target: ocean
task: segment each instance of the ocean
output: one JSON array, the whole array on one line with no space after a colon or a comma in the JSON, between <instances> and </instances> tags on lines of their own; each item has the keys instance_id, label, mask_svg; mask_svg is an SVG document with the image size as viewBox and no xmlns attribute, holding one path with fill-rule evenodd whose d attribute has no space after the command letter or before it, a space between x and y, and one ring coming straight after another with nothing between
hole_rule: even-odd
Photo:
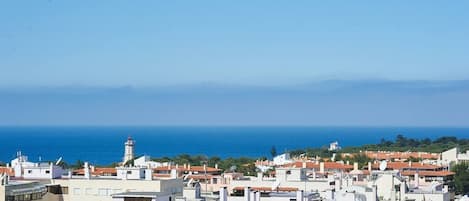
<instances>
[{"instance_id":1,"label":"ocean","mask_svg":"<svg viewBox=\"0 0 469 201\"><path fill-rule=\"evenodd\" d=\"M103 165L122 161L125 141L129 135L136 141L135 149L136 155L146 154L154 157L173 156L185 153L190 154L200 154L208 156L218 156L223 158L244 156L253 157L270 156L270 147L275 146L278 152L308 147L319 147L326 146L331 142L337 140L341 146L346 146L379 143L381 138L394 140L398 133L410 138L423 138L427 137L434 139L443 136L455 136L459 138L469 138L469 128L412 127L155 127L146 126L132 127L70 127L0 127L0 161L8 162L14 158L17 151L21 150L23 154L27 155L31 161L53 161L61 157L68 163L75 163L78 159L96 164Z\"/></svg>"}]
</instances>

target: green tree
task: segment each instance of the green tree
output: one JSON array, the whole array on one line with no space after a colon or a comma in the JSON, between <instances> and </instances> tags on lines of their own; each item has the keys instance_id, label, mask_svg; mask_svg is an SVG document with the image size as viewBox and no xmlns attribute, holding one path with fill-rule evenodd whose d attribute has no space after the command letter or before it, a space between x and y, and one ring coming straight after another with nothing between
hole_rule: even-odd
<instances>
[{"instance_id":1,"label":"green tree","mask_svg":"<svg viewBox=\"0 0 469 201\"><path fill-rule=\"evenodd\" d=\"M77 160L75 164L68 166L73 169L78 169L83 168L84 164L84 162L80 160Z\"/></svg>"},{"instance_id":2,"label":"green tree","mask_svg":"<svg viewBox=\"0 0 469 201\"><path fill-rule=\"evenodd\" d=\"M396 145L402 147L408 146L407 145L407 138L404 137L404 136L400 134L396 136Z\"/></svg>"},{"instance_id":3,"label":"green tree","mask_svg":"<svg viewBox=\"0 0 469 201\"><path fill-rule=\"evenodd\" d=\"M367 163L372 161L373 160L366 155L361 153L361 154L354 155L352 159L351 158L352 162L357 162L359 166L360 167L366 165Z\"/></svg>"},{"instance_id":4,"label":"green tree","mask_svg":"<svg viewBox=\"0 0 469 201\"><path fill-rule=\"evenodd\" d=\"M277 155L277 151L275 146L272 146L270 152L273 158L274 157Z\"/></svg>"},{"instance_id":5,"label":"green tree","mask_svg":"<svg viewBox=\"0 0 469 201\"><path fill-rule=\"evenodd\" d=\"M461 163L456 165L455 164L452 168L452 171L455 172L454 178L454 182L455 192L458 194L464 194L469 193L469 164L467 163Z\"/></svg>"}]
</instances>

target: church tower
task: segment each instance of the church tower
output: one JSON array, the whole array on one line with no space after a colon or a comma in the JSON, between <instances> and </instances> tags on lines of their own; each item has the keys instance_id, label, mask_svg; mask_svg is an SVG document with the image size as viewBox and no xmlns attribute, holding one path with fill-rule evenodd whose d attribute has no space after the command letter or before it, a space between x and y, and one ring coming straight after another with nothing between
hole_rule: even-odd
<instances>
[{"instance_id":1,"label":"church tower","mask_svg":"<svg viewBox=\"0 0 469 201\"><path fill-rule=\"evenodd\" d=\"M134 157L134 140L129 136L126 142L125 143L125 151L123 160L123 164L124 164L129 161L133 159Z\"/></svg>"}]
</instances>

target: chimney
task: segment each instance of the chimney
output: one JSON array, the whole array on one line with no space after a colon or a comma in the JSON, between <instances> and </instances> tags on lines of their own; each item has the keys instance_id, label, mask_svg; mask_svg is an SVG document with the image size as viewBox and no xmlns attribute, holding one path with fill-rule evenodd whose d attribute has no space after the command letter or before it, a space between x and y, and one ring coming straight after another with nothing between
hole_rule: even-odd
<instances>
[{"instance_id":1,"label":"chimney","mask_svg":"<svg viewBox=\"0 0 469 201\"><path fill-rule=\"evenodd\" d=\"M257 178L260 183L263 179L263 172L261 171L257 173Z\"/></svg>"},{"instance_id":2,"label":"chimney","mask_svg":"<svg viewBox=\"0 0 469 201\"><path fill-rule=\"evenodd\" d=\"M175 169L171 169L170 176L172 179L176 179L177 177L177 170Z\"/></svg>"},{"instance_id":3,"label":"chimney","mask_svg":"<svg viewBox=\"0 0 469 201\"><path fill-rule=\"evenodd\" d=\"M91 173L95 172L95 166L91 165L90 168L91 166Z\"/></svg>"},{"instance_id":4,"label":"chimney","mask_svg":"<svg viewBox=\"0 0 469 201\"><path fill-rule=\"evenodd\" d=\"M250 187L245 187L244 190L244 201L250 201Z\"/></svg>"},{"instance_id":5,"label":"chimney","mask_svg":"<svg viewBox=\"0 0 469 201\"><path fill-rule=\"evenodd\" d=\"M54 178L54 172L53 163L49 163L49 169L50 173L49 178L52 179Z\"/></svg>"},{"instance_id":6,"label":"chimney","mask_svg":"<svg viewBox=\"0 0 469 201\"><path fill-rule=\"evenodd\" d=\"M8 183L7 175L5 172L4 174L0 174L0 186L6 186Z\"/></svg>"},{"instance_id":7,"label":"chimney","mask_svg":"<svg viewBox=\"0 0 469 201\"><path fill-rule=\"evenodd\" d=\"M347 160L346 163L346 165L350 165L350 161Z\"/></svg>"},{"instance_id":8,"label":"chimney","mask_svg":"<svg viewBox=\"0 0 469 201\"><path fill-rule=\"evenodd\" d=\"M406 191L406 183L404 180L402 183L401 181L400 188L400 200L402 201L406 201L402 198L404 198L404 195Z\"/></svg>"},{"instance_id":9,"label":"chimney","mask_svg":"<svg viewBox=\"0 0 469 201\"><path fill-rule=\"evenodd\" d=\"M218 169L218 164L216 162L215 167L215 169Z\"/></svg>"},{"instance_id":10,"label":"chimney","mask_svg":"<svg viewBox=\"0 0 469 201\"><path fill-rule=\"evenodd\" d=\"M176 163L175 167L178 171L179 168L179 165L177 164Z\"/></svg>"},{"instance_id":11,"label":"chimney","mask_svg":"<svg viewBox=\"0 0 469 201\"><path fill-rule=\"evenodd\" d=\"M355 161L353 167L355 171L358 170L358 163L356 162Z\"/></svg>"},{"instance_id":12,"label":"chimney","mask_svg":"<svg viewBox=\"0 0 469 201\"><path fill-rule=\"evenodd\" d=\"M187 167L187 164L185 162L184 165L184 171Z\"/></svg>"},{"instance_id":13,"label":"chimney","mask_svg":"<svg viewBox=\"0 0 469 201\"><path fill-rule=\"evenodd\" d=\"M89 164L90 163L86 162L84 164L84 176L86 179L90 179L91 177Z\"/></svg>"},{"instance_id":14,"label":"chimney","mask_svg":"<svg viewBox=\"0 0 469 201\"><path fill-rule=\"evenodd\" d=\"M307 166L306 162L304 160L302 163L302 168L306 168Z\"/></svg>"},{"instance_id":15,"label":"chimney","mask_svg":"<svg viewBox=\"0 0 469 201\"><path fill-rule=\"evenodd\" d=\"M250 192L251 196L250 194L251 198L249 198L253 201L256 201L257 199L256 195L257 195L255 191L252 191Z\"/></svg>"},{"instance_id":16,"label":"chimney","mask_svg":"<svg viewBox=\"0 0 469 201\"><path fill-rule=\"evenodd\" d=\"M227 197L228 195L227 191L227 187L221 187L219 193L220 197L219 201L227 201Z\"/></svg>"},{"instance_id":17,"label":"chimney","mask_svg":"<svg viewBox=\"0 0 469 201\"><path fill-rule=\"evenodd\" d=\"M191 167L191 166L192 165L188 164L187 170L190 171Z\"/></svg>"},{"instance_id":18,"label":"chimney","mask_svg":"<svg viewBox=\"0 0 469 201\"><path fill-rule=\"evenodd\" d=\"M372 167L371 162L368 162L368 170L370 173L371 175Z\"/></svg>"},{"instance_id":19,"label":"chimney","mask_svg":"<svg viewBox=\"0 0 469 201\"><path fill-rule=\"evenodd\" d=\"M325 170L324 163L325 162L320 162L320 173L323 174Z\"/></svg>"},{"instance_id":20,"label":"chimney","mask_svg":"<svg viewBox=\"0 0 469 201\"><path fill-rule=\"evenodd\" d=\"M408 165L410 167L412 167L412 161L409 160Z\"/></svg>"},{"instance_id":21,"label":"chimney","mask_svg":"<svg viewBox=\"0 0 469 201\"><path fill-rule=\"evenodd\" d=\"M377 187L378 186L374 185L372 187L372 196L370 201L377 201L377 195L378 197L377 192Z\"/></svg>"},{"instance_id":22,"label":"chimney","mask_svg":"<svg viewBox=\"0 0 469 201\"><path fill-rule=\"evenodd\" d=\"M70 170L69 169L67 177L70 179L72 178L72 171Z\"/></svg>"},{"instance_id":23,"label":"chimney","mask_svg":"<svg viewBox=\"0 0 469 201\"><path fill-rule=\"evenodd\" d=\"M417 170L414 176L415 183L418 189L419 185L419 174Z\"/></svg>"},{"instance_id":24,"label":"chimney","mask_svg":"<svg viewBox=\"0 0 469 201\"><path fill-rule=\"evenodd\" d=\"M151 168L147 168L145 171L145 180L152 180L153 179L152 176L153 170Z\"/></svg>"},{"instance_id":25,"label":"chimney","mask_svg":"<svg viewBox=\"0 0 469 201\"><path fill-rule=\"evenodd\" d=\"M304 194L303 190L298 190L296 193L296 201L303 201L304 198Z\"/></svg>"}]
</instances>

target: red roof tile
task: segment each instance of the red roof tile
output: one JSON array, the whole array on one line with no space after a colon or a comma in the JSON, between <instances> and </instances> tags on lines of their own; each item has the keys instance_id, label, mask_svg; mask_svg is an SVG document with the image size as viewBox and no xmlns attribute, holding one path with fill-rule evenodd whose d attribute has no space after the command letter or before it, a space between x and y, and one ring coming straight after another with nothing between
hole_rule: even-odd
<instances>
[{"instance_id":1,"label":"red roof tile","mask_svg":"<svg viewBox=\"0 0 469 201\"><path fill-rule=\"evenodd\" d=\"M14 176L14 170L13 168L5 167L0 167L0 174L4 174L5 173L10 176Z\"/></svg>"},{"instance_id":2,"label":"red roof tile","mask_svg":"<svg viewBox=\"0 0 469 201\"><path fill-rule=\"evenodd\" d=\"M200 172L204 172L204 167L202 166L191 166L190 169L188 167L184 168L183 166L178 166L177 170L178 169L180 171L187 171ZM153 169L153 170L162 171L167 170L174 169L177 167L175 166L170 166L172 167L165 166L161 166L163 167L158 167ZM206 167L206 171L209 172L220 172L221 170L222 169L218 169L211 167Z\"/></svg>"},{"instance_id":3,"label":"red roof tile","mask_svg":"<svg viewBox=\"0 0 469 201\"><path fill-rule=\"evenodd\" d=\"M410 169L408 168L416 169L435 170L441 168L440 166L428 164L422 164L417 162L413 162L410 164L407 162L388 162L387 164L387 168L390 169L396 170L405 169ZM372 164L372 168L375 169L379 169L379 163L374 163L376 164Z\"/></svg>"},{"instance_id":4,"label":"red roof tile","mask_svg":"<svg viewBox=\"0 0 469 201\"><path fill-rule=\"evenodd\" d=\"M353 165L348 165L340 163L334 162L324 162L324 167L326 170L329 169L337 169L346 170L353 169ZM320 169L320 165L319 163L317 164L314 162L305 162L306 164L306 168L313 169ZM293 167L302 168L303 166L303 162L299 161L296 162L284 165L282 166L285 167Z\"/></svg>"},{"instance_id":5,"label":"red roof tile","mask_svg":"<svg viewBox=\"0 0 469 201\"><path fill-rule=\"evenodd\" d=\"M421 176L430 176L441 177L450 176L455 174L454 172L446 171L418 171L418 174ZM416 171L403 171L400 173L404 176L414 176L416 173Z\"/></svg>"}]
</instances>

